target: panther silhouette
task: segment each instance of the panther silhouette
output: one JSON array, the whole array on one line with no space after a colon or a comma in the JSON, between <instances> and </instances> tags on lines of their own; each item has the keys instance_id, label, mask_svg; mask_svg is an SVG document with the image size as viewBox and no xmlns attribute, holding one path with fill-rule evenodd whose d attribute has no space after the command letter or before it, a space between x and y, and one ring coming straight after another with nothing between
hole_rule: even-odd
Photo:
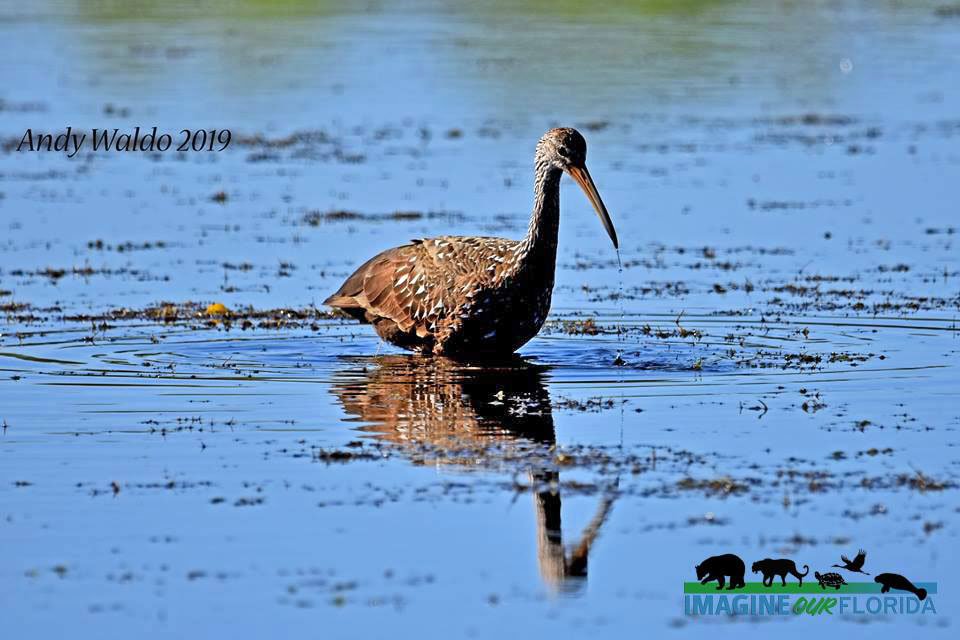
<instances>
[{"instance_id":1,"label":"panther silhouette","mask_svg":"<svg viewBox=\"0 0 960 640\"><path fill-rule=\"evenodd\" d=\"M809 569L808 565L804 565L805 569L805 573L799 573L793 560L787 559L776 559L764 558L766 559L754 562L752 566L753 573L761 572L763 575L763 584L768 587L772 586L774 577L781 576L782 586L786 586L786 574L791 574L799 580L800 587L803 583L803 577L809 574Z\"/></svg>"}]
</instances>

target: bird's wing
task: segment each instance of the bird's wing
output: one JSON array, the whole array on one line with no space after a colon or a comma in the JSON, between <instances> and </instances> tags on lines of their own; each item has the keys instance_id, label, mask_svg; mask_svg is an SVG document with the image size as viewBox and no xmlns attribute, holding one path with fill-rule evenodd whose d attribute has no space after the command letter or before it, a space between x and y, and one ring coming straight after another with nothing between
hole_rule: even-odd
<instances>
[{"instance_id":1,"label":"bird's wing","mask_svg":"<svg viewBox=\"0 0 960 640\"><path fill-rule=\"evenodd\" d=\"M433 251L437 264L442 264L446 275L452 274L452 282L448 281L444 312L449 319L446 330L454 333L461 328L463 320L479 313L502 312L494 309L496 297L492 291L508 282L521 257L521 242L495 237L452 237L448 236L425 242L429 250Z\"/></svg>"},{"instance_id":2,"label":"bird's wing","mask_svg":"<svg viewBox=\"0 0 960 640\"><path fill-rule=\"evenodd\" d=\"M411 244L393 248L376 255L358 268L343 284L336 292L325 300L324 304L347 311L353 315L366 316L367 322L379 317L391 319L403 330L409 330L412 325L404 310L409 308L411 291L407 285L412 276L411 269L413 263L419 261L421 248L417 241Z\"/></svg>"},{"instance_id":3,"label":"bird's wing","mask_svg":"<svg viewBox=\"0 0 960 640\"><path fill-rule=\"evenodd\" d=\"M435 330L437 321L453 313L458 301L463 299L463 281L479 271L473 238L440 237L421 240L384 252L368 264L363 280L363 295L366 309L372 314L391 319L404 331L414 331L423 338Z\"/></svg>"},{"instance_id":4,"label":"bird's wing","mask_svg":"<svg viewBox=\"0 0 960 640\"><path fill-rule=\"evenodd\" d=\"M841 555L841 560L842 560L844 564L848 565L851 564L851 560L846 556L845 555Z\"/></svg>"},{"instance_id":5,"label":"bird's wing","mask_svg":"<svg viewBox=\"0 0 960 640\"><path fill-rule=\"evenodd\" d=\"M416 328L418 335L426 335L426 324L435 314L437 301L442 305L443 285L448 279L436 269L433 258L422 242L416 242L383 252L369 263L363 276L362 302L367 311L376 316L388 318L396 323L401 330L409 332Z\"/></svg>"},{"instance_id":6,"label":"bird's wing","mask_svg":"<svg viewBox=\"0 0 960 640\"><path fill-rule=\"evenodd\" d=\"M858 553L854 559L853 563L857 568L861 568L864 564L866 555L865 551L861 549Z\"/></svg>"},{"instance_id":7,"label":"bird's wing","mask_svg":"<svg viewBox=\"0 0 960 640\"><path fill-rule=\"evenodd\" d=\"M461 307L469 303L474 292L493 285L515 254L515 242L498 238L461 237L445 236L421 240L382 252L360 267L326 303L343 308L352 305L361 307L371 316L391 319L404 332L414 331L423 338L435 329L438 320L459 312Z\"/></svg>"}]
</instances>

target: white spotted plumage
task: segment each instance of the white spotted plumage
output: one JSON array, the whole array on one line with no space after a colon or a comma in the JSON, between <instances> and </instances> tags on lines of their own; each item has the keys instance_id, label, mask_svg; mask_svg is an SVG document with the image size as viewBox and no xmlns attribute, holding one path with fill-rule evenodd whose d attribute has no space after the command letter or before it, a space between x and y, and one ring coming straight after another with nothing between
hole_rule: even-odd
<instances>
[{"instance_id":1,"label":"white spotted plumage","mask_svg":"<svg viewBox=\"0 0 960 640\"><path fill-rule=\"evenodd\" d=\"M538 333L549 313L554 279L559 221L559 185L563 170L588 177L583 164L587 147L579 133L571 129L553 129L543 137L537 147L534 208L526 236L518 241L490 237L444 236L420 240L382 252L361 266L325 303L373 325L379 335L398 346L424 352L455 354L510 354ZM590 181L593 202L606 226L610 221ZM607 229L616 245L611 225Z\"/></svg>"}]
</instances>

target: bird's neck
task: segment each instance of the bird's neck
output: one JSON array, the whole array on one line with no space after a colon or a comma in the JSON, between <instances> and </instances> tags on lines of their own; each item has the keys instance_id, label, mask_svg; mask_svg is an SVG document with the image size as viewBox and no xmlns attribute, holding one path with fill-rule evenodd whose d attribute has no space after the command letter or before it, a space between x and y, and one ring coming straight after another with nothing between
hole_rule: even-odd
<instances>
[{"instance_id":1,"label":"bird's neck","mask_svg":"<svg viewBox=\"0 0 960 640\"><path fill-rule=\"evenodd\" d=\"M547 161L538 157L535 166L534 204L527 233L520 247L521 258L518 265L522 268L539 267L548 267L551 275L555 267L559 225L559 188L562 172Z\"/></svg>"}]
</instances>

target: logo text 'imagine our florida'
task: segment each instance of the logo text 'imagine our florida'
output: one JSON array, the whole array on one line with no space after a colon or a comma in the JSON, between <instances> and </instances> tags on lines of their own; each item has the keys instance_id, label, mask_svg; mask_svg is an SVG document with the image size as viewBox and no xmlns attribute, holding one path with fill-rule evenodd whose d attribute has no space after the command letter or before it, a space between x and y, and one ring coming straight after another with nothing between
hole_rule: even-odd
<instances>
[{"instance_id":1,"label":"logo text 'imagine our florida'","mask_svg":"<svg viewBox=\"0 0 960 640\"><path fill-rule=\"evenodd\" d=\"M811 572L807 564L801 573L793 560L767 558L752 563L752 572L762 574L762 582L745 582L746 567L742 559L732 553L709 557L695 567L698 582L684 582L684 613L689 616L739 615L760 616L779 616L802 615L821 616L844 615L913 615L936 614L933 595L937 594L937 582L913 582L901 574L884 572L874 576L872 582L847 582L841 574L833 571L814 571L813 580L803 585L803 579ZM864 569L866 553L861 549L852 560L846 556L841 556L841 563L830 566L848 572L870 576ZM787 583L788 574L796 579L797 583ZM780 578L780 584L775 584L775 578Z\"/></svg>"}]
</instances>

